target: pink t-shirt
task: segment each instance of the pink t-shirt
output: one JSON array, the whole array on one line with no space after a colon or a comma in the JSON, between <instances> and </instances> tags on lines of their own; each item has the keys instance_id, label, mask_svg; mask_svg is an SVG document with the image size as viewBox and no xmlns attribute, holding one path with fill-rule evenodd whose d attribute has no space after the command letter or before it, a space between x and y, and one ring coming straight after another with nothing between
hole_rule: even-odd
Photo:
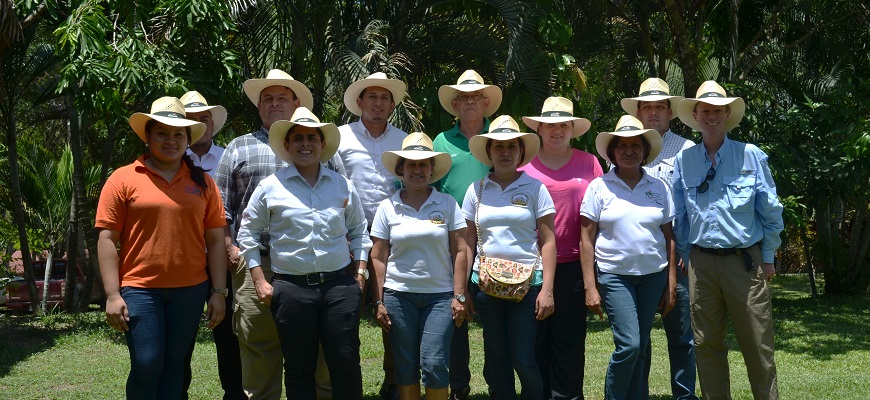
<instances>
[{"instance_id":1,"label":"pink t-shirt","mask_svg":"<svg viewBox=\"0 0 870 400\"><path fill-rule=\"evenodd\" d=\"M542 164L537 157L518 170L524 171L530 176L539 180L546 186L554 202L556 211L554 228L556 237L557 257L557 263L562 263L580 260L580 210L583 198L589 183L594 179L603 175L603 170L597 158L592 154L574 149L573 154L569 162L557 170L551 169Z\"/></svg>"}]
</instances>

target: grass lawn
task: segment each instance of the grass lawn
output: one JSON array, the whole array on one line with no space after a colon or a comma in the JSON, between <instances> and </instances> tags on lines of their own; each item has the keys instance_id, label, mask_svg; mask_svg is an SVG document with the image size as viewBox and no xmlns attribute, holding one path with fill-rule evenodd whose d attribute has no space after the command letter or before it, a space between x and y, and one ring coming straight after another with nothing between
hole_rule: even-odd
<instances>
[{"instance_id":1,"label":"grass lawn","mask_svg":"<svg viewBox=\"0 0 870 400\"><path fill-rule=\"evenodd\" d=\"M130 366L124 338L104 324L102 312L95 311L76 316L56 314L41 318L25 315L12 315L3 308L0 317L0 399L115 399L123 397L125 379ZM806 276L777 276L773 288L776 329L776 353L780 394L785 399L870 399L870 299L866 296L810 298ZM604 374L613 347L611 331L603 321L589 322L586 350L585 396L590 399L602 399ZM204 329L199 332L194 358L194 376L190 394L192 399L217 399L221 396L211 335ZM380 330L372 323L367 313L361 325L361 353L365 395L367 399L375 399L382 379ZM659 320L653 330L653 362L650 380L651 398L670 399L666 342ZM480 326L472 325L472 399L486 400L486 387L481 375L483 358ZM730 354L733 394L735 399L752 399L740 353L733 350ZM735 350L738 344L730 336L730 347Z\"/></svg>"}]
</instances>

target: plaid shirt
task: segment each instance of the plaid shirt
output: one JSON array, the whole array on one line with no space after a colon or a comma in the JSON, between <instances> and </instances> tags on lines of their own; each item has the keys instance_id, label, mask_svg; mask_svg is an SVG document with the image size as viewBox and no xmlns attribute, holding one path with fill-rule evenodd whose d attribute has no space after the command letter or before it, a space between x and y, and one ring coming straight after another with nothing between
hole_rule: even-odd
<instances>
[{"instance_id":1,"label":"plaid shirt","mask_svg":"<svg viewBox=\"0 0 870 400\"><path fill-rule=\"evenodd\" d=\"M695 145L692 141L677 135L669 129L662 138L663 142L662 149L658 156L651 162L647 165L643 167L649 175L653 176L662 180L670 187L672 184L675 158L678 153Z\"/></svg>"},{"instance_id":2,"label":"plaid shirt","mask_svg":"<svg viewBox=\"0 0 870 400\"><path fill-rule=\"evenodd\" d=\"M214 179L219 189L224 206L227 224L231 230L233 242L236 242L236 234L240 226L243 213L251 196L261 180L275 173L279 169L289 165L276 156L269 145L268 132L264 127L256 131L233 139L226 148L214 174ZM337 155L327 163L327 167L346 176L341 164L335 162ZM264 235L268 239L268 231Z\"/></svg>"}]
</instances>

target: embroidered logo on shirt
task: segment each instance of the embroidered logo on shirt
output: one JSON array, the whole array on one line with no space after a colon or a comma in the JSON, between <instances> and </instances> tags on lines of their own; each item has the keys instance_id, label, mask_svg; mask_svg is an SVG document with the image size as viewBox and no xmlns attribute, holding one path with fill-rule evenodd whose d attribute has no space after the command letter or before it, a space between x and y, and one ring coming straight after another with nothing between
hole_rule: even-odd
<instances>
[{"instance_id":1,"label":"embroidered logo on shirt","mask_svg":"<svg viewBox=\"0 0 870 400\"><path fill-rule=\"evenodd\" d=\"M201 190L198 186L194 185L195 186L185 186L185 192L189 194L200 195L201 195Z\"/></svg>"},{"instance_id":2,"label":"embroidered logo on shirt","mask_svg":"<svg viewBox=\"0 0 870 400\"><path fill-rule=\"evenodd\" d=\"M524 207L528 205L529 201L529 197L527 194L523 193L519 193L512 196L511 200L511 204Z\"/></svg>"},{"instance_id":3,"label":"embroidered logo on shirt","mask_svg":"<svg viewBox=\"0 0 870 400\"><path fill-rule=\"evenodd\" d=\"M662 205L662 198L661 194L657 193L653 193L652 191L647 191L646 193L645 191L645 196L653 203L657 204L658 205Z\"/></svg>"},{"instance_id":4,"label":"embroidered logo on shirt","mask_svg":"<svg viewBox=\"0 0 870 400\"><path fill-rule=\"evenodd\" d=\"M438 225L444 224L446 220L445 214L441 211L434 211L429 214L429 219L431 223Z\"/></svg>"}]
</instances>

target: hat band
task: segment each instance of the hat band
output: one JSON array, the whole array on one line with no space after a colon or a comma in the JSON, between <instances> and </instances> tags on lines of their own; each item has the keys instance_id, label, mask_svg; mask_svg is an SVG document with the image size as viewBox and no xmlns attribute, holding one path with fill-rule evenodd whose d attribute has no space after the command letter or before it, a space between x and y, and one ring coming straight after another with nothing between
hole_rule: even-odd
<instances>
[{"instance_id":1,"label":"hat band","mask_svg":"<svg viewBox=\"0 0 870 400\"><path fill-rule=\"evenodd\" d=\"M566 111L545 111L547 112L542 112L541 117L573 117L573 114L570 113Z\"/></svg>"},{"instance_id":2,"label":"hat band","mask_svg":"<svg viewBox=\"0 0 870 400\"><path fill-rule=\"evenodd\" d=\"M641 92L638 97L642 97L655 95L659 95L670 96L668 95L670 94L665 91L659 90L650 90L642 92Z\"/></svg>"},{"instance_id":3,"label":"hat band","mask_svg":"<svg viewBox=\"0 0 870 400\"><path fill-rule=\"evenodd\" d=\"M624 126L617 129L616 128L616 132L629 131L637 131L641 130L641 129L635 126L633 126L627 125L629 126Z\"/></svg>"},{"instance_id":4,"label":"hat band","mask_svg":"<svg viewBox=\"0 0 870 400\"><path fill-rule=\"evenodd\" d=\"M207 107L208 105L208 104L201 102L192 102L184 105L185 108L200 107Z\"/></svg>"},{"instance_id":5,"label":"hat band","mask_svg":"<svg viewBox=\"0 0 870 400\"><path fill-rule=\"evenodd\" d=\"M311 123L319 123L319 122L311 118L303 117L304 118L300 118L293 121L291 122L298 123L302 122Z\"/></svg>"},{"instance_id":6,"label":"hat band","mask_svg":"<svg viewBox=\"0 0 870 400\"><path fill-rule=\"evenodd\" d=\"M706 92L699 96L698 98L707 98L711 97L722 98L726 97L726 96L720 93L716 92Z\"/></svg>"},{"instance_id":7,"label":"hat band","mask_svg":"<svg viewBox=\"0 0 870 400\"><path fill-rule=\"evenodd\" d=\"M153 114L158 116L171 118L184 119L185 115L172 111L158 111L153 113Z\"/></svg>"},{"instance_id":8,"label":"hat band","mask_svg":"<svg viewBox=\"0 0 870 400\"><path fill-rule=\"evenodd\" d=\"M432 151L432 149L426 146L420 145L412 145L405 147L401 150L406 151Z\"/></svg>"},{"instance_id":9,"label":"hat band","mask_svg":"<svg viewBox=\"0 0 870 400\"><path fill-rule=\"evenodd\" d=\"M498 128L494 129L493 129L488 133L520 133L519 130L511 128Z\"/></svg>"},{"instance_id":10,"label":"hat band","mask_svg":"<svg viewBox=\"0 0 870 400\"><path fill-rule=\"evenodd\" d=\"M459 82L460 85L465 84L483 84L483 83L473 79L470 79L466 80Z\"/></svg>"}]
</instances>

